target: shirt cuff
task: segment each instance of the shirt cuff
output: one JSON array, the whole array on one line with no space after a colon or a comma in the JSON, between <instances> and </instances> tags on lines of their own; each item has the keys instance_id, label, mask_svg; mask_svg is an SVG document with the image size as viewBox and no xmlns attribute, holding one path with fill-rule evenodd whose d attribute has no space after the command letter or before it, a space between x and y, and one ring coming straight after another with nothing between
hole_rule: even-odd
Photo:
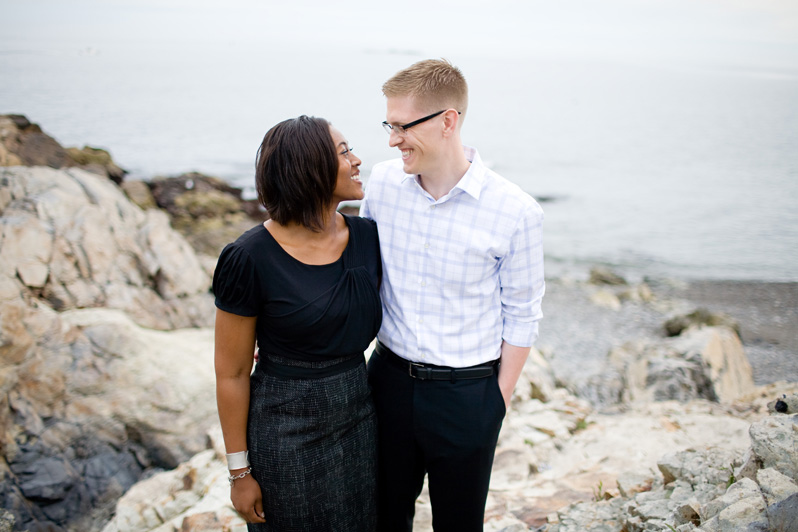
<instances>
[{"instance_id":1,"label":"shirt cuff","mask_svg":"<svg viewBox=\"0 0 798 532\"><path fill-rule=\"evenodd\" d=\"M526 322L515 320L505 318L503 324L502 339L509 344L519 347L531 347L537 338L539 329L538 325L538 321Z\"/></svg>"}]
</instances>

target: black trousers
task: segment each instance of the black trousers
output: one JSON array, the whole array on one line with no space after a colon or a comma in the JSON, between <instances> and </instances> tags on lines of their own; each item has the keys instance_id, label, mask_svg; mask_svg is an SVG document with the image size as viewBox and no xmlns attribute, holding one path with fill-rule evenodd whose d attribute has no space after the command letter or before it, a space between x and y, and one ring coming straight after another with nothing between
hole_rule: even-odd
<instances>
[{"instance_id":1,"label":"black trousers","mask_svg":"<svg viewBox=\"0 0 798 532\"><path fill-rule=\"evenodd\" d=\"M433 517L433 527L436 532L475 532L483 530L484 512L495 448L505 411L505 404L498 385L497 375L476 379L449 381L417 380L375 352L367 364L378 421L378 532L408 532L412 530L415 502L422 489L425 474L429 475L428 483Z\"/></svg>"}]
</instances>

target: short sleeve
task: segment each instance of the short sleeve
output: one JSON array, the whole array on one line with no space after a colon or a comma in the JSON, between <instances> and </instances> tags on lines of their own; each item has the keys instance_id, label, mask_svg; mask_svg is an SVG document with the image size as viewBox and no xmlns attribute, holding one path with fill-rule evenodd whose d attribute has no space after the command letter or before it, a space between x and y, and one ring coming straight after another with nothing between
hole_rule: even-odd
<instances>
[{"instance_id":1,"label":"short sleeve","mask_svg":"<svg viewBox=\"0 0 798 532\"><path fill-rule=\"evenodd\" d=\"M255 263L247 251L235 243L226 246L221 253L214 272L213 283L213 292L215 296L215 306L221 310L237 315L250 317L257 316L261 306L258 301L257 274Z\"/></svg>"}]
</instances>

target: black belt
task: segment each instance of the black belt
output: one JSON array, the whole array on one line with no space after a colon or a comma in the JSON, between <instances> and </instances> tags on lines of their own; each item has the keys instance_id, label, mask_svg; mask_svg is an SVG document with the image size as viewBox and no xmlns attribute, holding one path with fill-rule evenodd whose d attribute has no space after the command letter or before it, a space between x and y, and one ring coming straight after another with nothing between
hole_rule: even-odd
<instances>
[{"instance_id":1,"label":"black belt","mask_svg":"<svg viewBox=\"0 0 798 532\"><path fill-rule=\"evenodd\" d=\"M499 359L487 363L469 367L461 368L453 368L423 364L409 361L399 356L378 341L374 352L393 365L401 369L411 377L422 380L449 380L453 382L459 379L473 379L489 377L494 374L499 363Z\"/></svg>"}]
</instances>

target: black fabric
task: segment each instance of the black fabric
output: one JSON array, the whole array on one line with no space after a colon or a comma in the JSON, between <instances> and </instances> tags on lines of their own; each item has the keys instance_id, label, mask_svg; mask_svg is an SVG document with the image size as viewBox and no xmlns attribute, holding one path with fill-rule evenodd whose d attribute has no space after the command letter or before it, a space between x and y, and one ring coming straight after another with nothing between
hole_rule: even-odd
<instances>
[{"instance_id":1,"label":"black fabric","mask_svg":"<svg viewBox=\"0 0 798 532\"><path fill-rule=\"evenodd\" d=\"M446 381L414 379L375 351L368 363L369 377L378 418L378 531L383 532L407 532L412 530L415 501L422 489L425 472L428 476L434 528L436 532L474 532L483 530L484 512L495 448L505 411L505 404L498 385L498 375L477 379Z\"/></svg>"},{"instance_id":2,"label":"black fabric","mask_svg":"<svg viewBox=\"0 0 798 532\"><path fill-rule=\"evenodd\" d=\"M348 245L338 261L325 265L307 265L295 259L284 250L262 224L249 230L233 243L226 246L221 254L214 274L213 287L217 307L231 313L244 316L257 316L257 340L260 353L273 354L309 361L348 356L364 352L379 329L382 318L378 287L381 270L377 230L374 222L363 218L344 216L350 232Z\"/></svg>"},{"instance_id":3,"label":"black fabric","mask_svg":"<svg viewBox=\"0 0 798 532\"><path fill-rule=\"evenodd\" d=\"M251 378L251 395L248 422L248 446L253 475L261 487L266 524L248 524L249 532L376 532L376 418L367 380L365 364L361 363L348 371L319 379L285 379L266 373L260 361ZM277 363L289 366L322 369L334 362L309 362L277 357Z\"/></svg>"}]
</instances>

